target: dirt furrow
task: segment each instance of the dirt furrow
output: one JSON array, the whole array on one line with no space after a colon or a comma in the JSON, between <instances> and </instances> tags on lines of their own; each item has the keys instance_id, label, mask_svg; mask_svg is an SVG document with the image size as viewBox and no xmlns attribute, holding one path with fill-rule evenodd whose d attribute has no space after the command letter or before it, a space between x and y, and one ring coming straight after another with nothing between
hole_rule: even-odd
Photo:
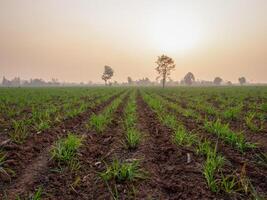
<instances>
[{"instance_id":1,"label":"dirt furrow","mask_svg":"<svg viewBox=\"0 0 267 200\"><path fill-rule=\"evenodd\" d=\"M265 124L264 129L256 133L254 133L250 130L249 130L247 126L245 125L244 120L238 119L235 121L225 122L223 123L228 123L231 125L229 126L233 131L238 132L243 132L248 142L257 143L259 147L260 147L262 152L267 152L267 145L266 147L267 139L267 135L266 126ZM187 109L188 107L187 103L185 101L176 99L174 98L177 98L173 96L161 95L160 96L173 103L177 103L177 104L181 105L182 108ZM208 114L199 109L196 111L199 112L203 118L204 119L207 115ZM218 119L214 116L210 115L207 117L213 120L217 120ZM242 113L244 114L240 116L244 116L245 113ZM194 109L196 108L191 108Z\"/></svg>"},{"instance_id":2,"label":"dirt furrow","mask_svg":"<svg viewBox=\"0 0 267 200\"><path fill-rule=\"evenodd\" d=\"M178 147L171 142L171 130L166 127L161 125L158 120L155 113L146 105L139 93L137 102L138 106L139 120L141 130L147 133L148 136L145 143L142 147L142 150L144 157L142 164L145 169L149 172L149 178L140 185L139 189L139 198L142 199L197 199L221 199L221 197L214 195L216 194L211 193L206 184L202 171L203 159L195 154L192 148ZM190 155L191 161L187 163L187 155Z\"/></svg>"},{"instance_id":3,"label":"dirt furrow","mask_svg":"<svg viewBox=\"0 0 267 200\"><path fill-rule=\"evenodd\" d=\"M19 146L15 146L18 148L11 149L14 151L9 151L8 158L14 160L13 166L16 170L16 177L10 182L5 182L1 188L0 195L6 195L10 198L7 199L15 199L17 195L24 193L33 185L36 178L43 170L47 168L49 157L49 150L54 141L70 132L78 132L83 123L87 121L89 116L93 113L97 112L104 107L108 105L116 98L121 94L119 94L112 97L106 101L99 105L72 119L67 120L58 126L45 132L41 135L37 135L33 138L27 140L26 144Z\"/></svg>"},{"instance_id":4,"label":"dirt furrow","mask_svg":"<svg viewBox=\"0 0 267 200\"><path fill-rule=\"evenodd\" d=\"M260 165L256 163L256 159L255 155L260 153L263 149L254 149L248 150L243 154L241 153L230 145L226 144L225 142L220 139L218 139L215 135L208 133L204 130L202 122L197 122L193 119L182 116L171 110L170 111L177 116L177 120L182 122L182 123L186 128L187 130L196 134L202 139L206 139L210 141L214 144L218 143L218 152L221 152L229 162L226 163L225 170L232 174L235 170L238 173L240 173L244 165L246 166L246 170L247 176L251 179L252 183L258 193L266 195L267 181L267 170L266 166Z\"/></svg>"},{"instance_id":5,"label":"dirt furrow","mask_svg":"<svg viewBox=\"0 0 267 200\"><path fill-rule=\"evenodd\" d=\"M97 174L105 169L105 162L110 162L113 152L118 145L121 145L122 129L120 122L120 118L128 98L128 94L123 100L114 114L114 117L111 124L110 124L103 133L98 133L92 130L85 129L85 125L81 125L76 134L82 134L85 136L82 149L79 154L79 160L81 166L79 170L74 172L68 171L60 172L56 171L57 166L53 161L49 162L49 168L41 173L38 179L34 183L34 185L38 185L43 187L45 193L44 195L44 199L56 199L60 200L75 199L111 199L111 195L106 185ZM99 109L97 113L102 112ZM34 188L31 189L33 192Z\"/></svg>"}]
</instances>

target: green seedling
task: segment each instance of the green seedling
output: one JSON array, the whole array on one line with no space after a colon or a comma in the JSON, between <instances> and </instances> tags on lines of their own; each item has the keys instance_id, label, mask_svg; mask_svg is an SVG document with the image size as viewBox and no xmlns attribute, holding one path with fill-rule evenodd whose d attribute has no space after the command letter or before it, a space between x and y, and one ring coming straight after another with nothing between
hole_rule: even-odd
<instances>
[{"instance_id":1,"label":"green seedling","mask_svg":"<svg viewBox=\"0 0 267 200\"><path fill-rule=\"evenodd\" d=\"M123 96L121 96L121 97L113 101L111 105L106 108L103 112L97 115L95 114L93 114L89 120L89 121L86 126L88 129L92 128L98 132L99 133L103 132L107 126L112 120L113 113L115 112L122 100Z\"/></svg>"},{"instance_id":2,"label":"green seedling","mask_svg":"<svg viewBox=\"0 0 267 200\"><path fill-rule=\"evenodd\" d=\"M26 120L21 120L17 121L13 120L13 125L12 123L13 129L13 131L9 134L12 141L13 141L20 144L23 143L28 136L28 121Z\"/></svg>"},{"instance_id":3,"label":"green seedling","mask_svg":"<svg viewBox=\"0 0 267 200\"><path fill-rule=\"evenodd\" d=\"M144 173L140 168L139 162L138 161L128 162L120 162L119 160L115 159L111 164L110 166L106 166L106 170L105 171L100 173L101 178L105 181L114 180L118 182L122 182L127 181L131 182L139 179L143 179L145 178L145 174Z\"/></svg>"},{"instance_id":4,"label":"green seedling","mask_svg":"<svg viewBox=\"0 0 267 200\"><path fill-rule=\"evenodd\" d=\"M141 139L141 135L138 130L134 129L128 129L126 133L126 137L127 145L129 149L135 149L138 145L139 144Z\"/></svg>"},{"instance_id":5,"label":"green seedling","mask_svg":"<svg viewBox=\"0 0 267 200\"><path fill-rule=\"evenodd\" d=\"M69 133L67 137L59 140L60 141L57 141L55 145L52 147L51 152L52 159L53 159L58 162L61 167L62 164L66 165L64 164L70 165L71 169L77 168L77 163L75 162L77 154L79 148L82 144L82 138L73 134Z\"/></svg>"},{"instance_id":6,"label":"green seedling","mask_svg":"<svg viewBox=\"0 0 267 200\"><path fill-rule=\"evenodd\" d=\"M256 125L254 121L255 121L256 113L252 112L250 112L245 118L245 122L248 128L254 132L257 132L262 130L263 128L263 120L261 120L261 126L259 127Z\"/></svg>"},{"instance_id":7,"label":"green seedling","mask_svg":"<svg viewBox=\"0 0 267 200\"><path fill-rule=\"evenodd\" d=\"M211 146L211 142L207 140L202 141L204 142L200 141L199 140L196 150L197 154L203 155L207 156L207 155L211 154L211 153L213 150Z\"/></svg>"},{"instance_id":8,"label":"green seedling","mask_svg":"<svg viewBox=\"0 0 267 200\"><path fill-rule=\"evenodd\" d=\"M228 120L235 120L239 118L237 117L239 117L242 110L243 105L239 105L239 106L232 107L228 109L223 112L223 117Z\"/></svg>"},{"instance_id":9,"label":"green seedling","mask_svg":"<svg viewBox=\"0 0 267 200\"><path fill-rule=\"evenodd\" d=\"M205 106L204 108L207 114L209 115L218 116L218 112L217 111L214 107L210 106Z\"/></svg>"},{"instance_id":10,"label":"green seedling","mask_svg":"<svg viewBox=\"0 0 267 200\"><path fill-rule=\"evenodd\" d=\"M10 175L15 175L15 172L11 169L6 166L5 165L5 164L7 160L7 154L2 151L1 150L0 148L0 174L2 174L8 177L12 176Z\"/></svg>"},{"instance_id":11,"label":"green seedling","mask_svg":"<svg viewBox=\"0 0 267 200\"><path fill-rule=\"evenodd\" d=\"M98 132L99 133L103 132L105 128L106 122L107 124L106 120L107 122L106 116L101 114L97 115L93 114L91 118L90 117L89 126L88 124L87 128L92 128Z\"/></svg>"},{"instance_id":12,"label":"green seedling","mask_svg":"<svg viewBox=\"0 0 267 200\"><path fill-rule=\"evenodd\" d=\"M236 188L238 184L237 177L233 175L223 176L225 175L221 174L221 189L227 193L231 194L232 193L237 191L238 189Z\"/></svg>"},{"instance_id":13,"label":"green seedling","mask_svg":"<svg viewBox=\"0 0 267 200\"><path fill-rule=\"evenodd\" d=\"M178 125L176 117L172 115L168 114L165 115L161 116L160 115L161 120L165 126L166 126L174 130L175 130L177 129L179 125Z\"/></svg>"},{"instance_id":14,"label":"green seedling","mask_svg":"<svg viewBox=\"0 0 267 200\"><path fill-rule=\"evenodd\" d=\"M190 133L189 134L183 126L180 126L175 132L173 138L175 144L179 145L183 145L190 146L194 143L196 142L196 136L194 134Z\"/></svg>"},{"instance_id":15,"label":"green seedling","mask_svg":"<svg viewBox=\"0 0 267 200\"><path fill-rule=\"evenodd\" d=\"M134 128L134 127L136 123L136 117L134 113L126 113L125 120L124 118L124 123L125 129L129 129Z\"/></svg>"},{"instance_id":16,"label":"green seedling","mask_svg":"<svg viewBox=\"0 0 267 200\"><path fill-rule=\"evenodd\" d=\"M41 198L43 191L42 187L39 187L36 192L32 195L33 196L28 199L32 200L41 200Z\"/></svg>"},{"instance_id":17,"label":"green seedling","mask_svg":"<svg viewBox=\"0 0 267 200\"><path fill-rule=\"evenodd\" d=\"M243 152L247 149L256 147L256 145L248 142L246 142L244 135L241 133L236 133L231 130L230 129L228 124L222 124L220 120L214 121L216 122L210 121L210 122L206 120L204 123L204 128L209 132L215 134L227 142L234 146L239 150L242 152Z\"/></svg>"},{"instance_id":18,"label":"green seedling","mask_svg":"<svg viewBox=\"0 0 267 200\"><path fill-rule=\"evenodd\" d=\"M218 181L216 178L216 174L224 164L225 160L223 156L217 154L217 146L215 146L214 150L209 152L207 155L207 158L204 164L203 169L203 173L207 182L208 185L212 192L219 192Z\"/></svg>"}]
</instances>

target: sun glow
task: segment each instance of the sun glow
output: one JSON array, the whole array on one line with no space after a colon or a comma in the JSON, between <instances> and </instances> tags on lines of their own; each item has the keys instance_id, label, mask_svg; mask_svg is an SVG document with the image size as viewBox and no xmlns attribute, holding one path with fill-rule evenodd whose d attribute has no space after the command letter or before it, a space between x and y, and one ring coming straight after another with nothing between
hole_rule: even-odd
<instances>
[{"instance_id":1,"label":"sun glow","mask_svg":"<svg viewBox=\"0 0 267 200\"><path fill-rule=\"evenodd\" d=\"M153 43L158 50L162 52L169 53L184 52L188 50L196 47L202 38L202 34L199 22L191 15L185 15L173 13L170 12L166 14L155 17L152 24L151 29L151 38Z\"/></svg>"}]
</instances>

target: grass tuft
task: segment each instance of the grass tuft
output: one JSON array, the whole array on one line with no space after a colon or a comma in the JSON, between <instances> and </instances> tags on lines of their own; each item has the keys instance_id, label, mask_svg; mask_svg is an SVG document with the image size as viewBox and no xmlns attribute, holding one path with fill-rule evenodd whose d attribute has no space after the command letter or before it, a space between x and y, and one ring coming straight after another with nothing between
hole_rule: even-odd
<instances>
[{"instance_id":1,"label":"grass tuft","mask_svg":"<svg viewBox=\"0 0 267 200\"><path fill-rule=\"evenodd\" d=\"M101 178L105 181L114 180L118 182L130 181L130 182L134 181L138 179L143 179L145 178L145 174L144 173L140 168L139 162L138 161L128 162L120 162L119 160L115 159L111 164L110 166L107 166L105 171L100 173Z\"/></svg>"},{"instance_id":2,"label":"grass tuft","mask_svg":"<svg viewBox=\"0 0 267 200\"><path fill-rule=\"evenodd\" d=\"M197 139L196 135L192 134L193 133L188 133L186 129L182 126L180 126L174 133L173 140L176 145L183 145L190 146L196 142L196 137Z\"/></svg>"},{"instance_id":3,"label":"grass tuft","mask_svg":"<svg viewBox=\"0 0 267 200\"><path fill-rule=\"evenodd\" d=\"M256 147L256 145L248 142L246 142L244 135L241 133L236 133L231 130L230 129L228 124L222 124L220 120L219 119L214 122L205 120L204 127L208 132L215 134L227 142L236 147L239 151L243 152L247 149Z\"/></svg>"},{"instance_id":4,"label":"grass tuft","mask_svg":"<svg viewBox=\"0 0 267 200\"><path fill-rule=\"evenodd\" d=\"M71 133L69 133L67 137L59 140L59 141L55 142L57 143L52 147L51 151L52 159L57 160L55 161L59 162L59 165L68 165L71 169L75 169L79 168L79 165L75 157L76 157L78 149L82 144L82 138Z\"/></svg>"},{"instance_id":5,"label":"grass tuft","mask_svg":"<svg viewBox=\"0 0 267 200\"><path fill-rule=\"evenodd\" d=\"M9 135L12 141L16 142L14 143L22 144L28 136L28 130L27 132L28 125L28 121L26 120L17 120L19 121L13 120L13 124L12 125L14 130Z\"/></svg>"},{"instance_id":6,"label":"grass tuft","mask_svg":"<svg viewBox=\"0 0 267 200\"><path fill-rule=\"evenodd\" d=\"M126 133L126 139L127 145L129 149L133 149L137 148L138 144L139 144L141 139L141 135L138 130L131 128L132 129L128 129Z\"/></svg>"}]
</instances>

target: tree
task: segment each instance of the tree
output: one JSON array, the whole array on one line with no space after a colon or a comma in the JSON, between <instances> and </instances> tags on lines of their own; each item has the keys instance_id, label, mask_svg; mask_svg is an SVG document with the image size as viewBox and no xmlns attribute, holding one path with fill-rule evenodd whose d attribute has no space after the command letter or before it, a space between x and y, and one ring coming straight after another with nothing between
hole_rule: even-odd
<instances>
[{"instance_id":1,"label":"tree","mask_svg":"<svg viewBox=\"0 0 267 200\"><path fill-rule=\"evenodd\" d=\"M2 85L5 86L10 86L10 84L11 84L9 80L4 77L6 76L4 76L2 81Z\"/></svg>"},{"instance_id":2,"label":"tree","mask_svg":"<svg viewBox=\"0 0 267 200\"><path fill-rule=\"evenodd\" d=\"M19 77L16 77L11 80L11 85L13 86L17 86L15 87L20 86L20 82L21 82Z\"/></svg>"},{"instance_id":3,"label":"tree","mask_svg":"<svg viewBox=\"0 0 267 200\"><path fill-rule=\"evenodd\" d=\"M231 81L227 81L227 85L231 86L232 84L232 82Z\"/></svg>"},{"instance_id":4,"label":"tree","mask_svg":"<svg viewBox=\"0 0 267 200\"><path fill-rule=\"evenodd\" d=\"M245 84L246 82L246 78L244 77L240 77L238 80L241 85Z\"/></svg>"},{"instance_id":5,"label":"tree","mask_svg":"<svg viewBox=\"0 0 267 200\"><path fill-rule=\"evenodd\" d=\"M60 85L60 83L57 78L52 78L51 81L51 85Z\"/></svg>"},{"instance_id":6,"label":"tree","mask_svg":"<svg viewBox=\"0 0 267 200\"><path fill-rule=\"evenodd\" d=\"M152 84L148 77L144 78L143 78L136 81L136 84L139 85L147 86Z\"/></svg>"},{"instance_id":7,"label":"tree","mask_svg":"<svg viewBox=\"0 0 267 200\"><path fill-rule=\"evenodd\" d=\"M215 85L220 85L223 80L219 77L216 77L213 82Z\"/></svg>"},{"instance_id":8,"label":"tree","mask_svg":"<svg viewBox=\"0 0 267 200\"><path fill-rule=\"evenodd\" d=\"M185 75L184 79L184 83L188 85L192 85L192 84L195 80L195 78L193 74L194 73L189 72Z\"/></svg>"},{"instance_id":9,"label":"tree","mask_svg":"<svg viewBox=\"0 0 267 200\"><path fill-rule=\"evenodd\" d=\"M107 85L107 80L111 79L114 73L113 69L109 66L104 66L104 72L102 76L102 78L105 82L105 85Z\"/></svg>"},{"instance_id":10,"label":"tree","mask_svg":"<svg viewBox=\"0 0 267 200\"><path fill-rule=\"evenodd\" d=\"M166 78L168 78L170 75L171 71L175 69L175 65L173 59L165 55L160 55L162 56L158 56L158 58L156 62L157 65L156 70L159 74L159 77L158 75L157 79L162 78L162 82L163 88L165 88Z\"/></svg>"},{"instance_id":11,"label":"tree","mask_svg":"<svg viewBox=\"0 0 267 200\"><path fill-rule=\"evenodd\" d=\"M133 81L131 77L127 77L128 85L132 85Z\"/></svg>"}]
</instances>

